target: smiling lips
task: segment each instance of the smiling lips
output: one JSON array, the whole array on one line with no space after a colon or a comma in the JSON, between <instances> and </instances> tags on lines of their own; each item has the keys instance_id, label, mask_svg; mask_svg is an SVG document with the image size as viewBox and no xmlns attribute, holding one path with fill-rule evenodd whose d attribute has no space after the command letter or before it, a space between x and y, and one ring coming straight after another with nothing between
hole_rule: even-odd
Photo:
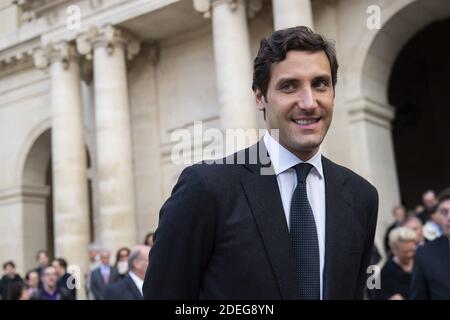
<instances>
[{"instance_id":1,"label":"smiling lips","mask_svg":"<svg viewBox=\"0 0 450 320\"><path fill-rule=\"evenodd\" d=\"M309 118L295 119L291 120L296 124L304 128L311 128L315 126L319 121L321 119L318 117L314 117L316 118Z\"/></svg>"}]
</instances>

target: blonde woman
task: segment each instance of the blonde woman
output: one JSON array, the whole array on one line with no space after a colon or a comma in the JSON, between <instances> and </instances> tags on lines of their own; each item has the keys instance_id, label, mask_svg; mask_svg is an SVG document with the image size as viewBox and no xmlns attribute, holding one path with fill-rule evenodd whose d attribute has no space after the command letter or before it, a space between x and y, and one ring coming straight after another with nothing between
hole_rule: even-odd
<instances>
[{"instance_id":1,"label":"blonde woman","mask_svg":"<svg viewBox=\"0 0 450 320\"><path fill-rule=\"evenodd\" d=\"M386 263L382 269L381 274L381 289L376 290L376 299L383 300L403 300L407 298L411 281L416 246L417 236L415 232L406 227L397 227L390 232L389 237L389 245L393 254Z\"/></svg>"}]
</instances>

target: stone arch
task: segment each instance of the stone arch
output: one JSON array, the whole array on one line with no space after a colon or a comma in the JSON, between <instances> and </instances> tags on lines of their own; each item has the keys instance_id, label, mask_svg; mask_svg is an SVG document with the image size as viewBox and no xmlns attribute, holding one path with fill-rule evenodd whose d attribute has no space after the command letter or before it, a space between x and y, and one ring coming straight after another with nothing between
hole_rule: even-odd
<instances>
[{"instance_id":1,"label":"stone arch","mask_svg":"<svg viewBox=\"0 0 450 320\"><path fill-rule=\"evenodd\" d=\"M16 157L16 178L19 183L22 195L21 199L22 213L22 226L24 237L23 255L25 268L32 268L36 263L35 259L37 251L43 249L48 250L51 258L54 256L54 238L52 188L51 134L51 119L46 119L39 123L26 135L25 140ZM89 185L90 238L93 240L95 231L94 226L92 190L93 176L88 179ZM92 150L92 146L85 144L87 167L93 166Z\"/></svg>"},{"instance_id":2,"label":"stone arch","mask_svg":"<svg viewBox=\"0 0 450 320\"><path fill-rule=\"evenodd\" d=\"M382 11L383 25L381 29L376 33L370 33L360 47L360 52L355 56L357 57L356 64L361 64L360 81L361 96L384 105L388 105L387 92L387 88L393 64L398 55L407 42L422 29L431 23L450 17L450 3L447 1L403 0L405 1L394 1Z\"/></svg>"},{"instance_id":3,"label":"stone arch","mask_svg":"<svg viewBox=\"0 0 450 320\"><path fill-rule=\"evenodd\" d=\"M16 156L16 167L14 171L15 173L15 180L19 184L23 183L23 176L27 158L33 146L40 136L51 128L51 118L46 118L33 127L25 137L24 142L21 147L20 147Z\"/></svg>"},{"instance_id":4,"label":"stone arch","mask_svg":"<svg viewBox=\"0 0 450 320\"><path fill-rule=\"evenodd\" d=\"M434 22L446 17L450 11L450 3L445 1L407 0L398 1L386 1L382 7L382 28L378 30L367 30L359 42L346 76L349 82L347 93L347 101L352 143L352 161L354 169L367 178L377 187L380 196L379 215L376 242L379 248L382 249L382 238L386 228L392 221L391 209L400 202L399 184L393 144L391 123L395 116L394 108L389 105L388 96L389 79L396 59L402 49L409 40L422 29Z\"/></svg>"},{"instance_id":5,"label":"stone arch","mask_svg":"<svg viewBox=\"0 0 450 320\"><path fill-rule=\"evenodd\" d=\"M33 140L27 140L31 145L28 149L23 163L21 187L22 191L23 224L25 265L28 267L34 266L36 252L43 249L48 250L51 257L53 253L53 223L51 203L51 132L49 127Z\"/></svg>"}]
</instances>

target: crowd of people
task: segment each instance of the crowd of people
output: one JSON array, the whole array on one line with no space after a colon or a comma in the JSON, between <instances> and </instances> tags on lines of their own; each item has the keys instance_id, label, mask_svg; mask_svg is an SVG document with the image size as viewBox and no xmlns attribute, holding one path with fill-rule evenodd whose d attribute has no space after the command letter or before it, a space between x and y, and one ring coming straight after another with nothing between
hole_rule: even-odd
<instances>
[{"instance_id":1,"label":"crowd of people","mask_svg":"<svg viewBox=\"0 0 450 320\"><path fill-rule=\"evenodd\" d=\"M394 222L387 229L384 239L385 262L383 263L379 279L380 287L368 291L369 299L386 300L427 299L450 299L450 187L437 194L431 190L426 191L422 196L423 205L418 206L413 210L408 211L404 206L398 206L393 209ZM374 258L373 264L380 259ZM375 247L375 256L377 255Z\"/></svg>"},{"instance_id":2,"label":"crowd of people","mask_svg":"<svg viewBox=\"0 0 450 320\"><path fill-rule=\"evenodd\" d=\"M145 274L148 264L148 256L153 243L153 233L149 233L145 238L144 243L133 248L122 247L117 251L115 262L111 264L110 251L93 244L89 245L88 252L90 262L88 271L84 274L84 288L86 298L90 300L139 300L143 299L142 288ZM3 264L3 276L0 281L0 299L5 300L77 300L77 293L76 278L68 272L68 262L63 258L57 258L50 260L48 251L42 250L36 254L37 267L28 271L23 279L16 271L16 264L12 261L8 261Z\"/></svg>"}]
</instances>

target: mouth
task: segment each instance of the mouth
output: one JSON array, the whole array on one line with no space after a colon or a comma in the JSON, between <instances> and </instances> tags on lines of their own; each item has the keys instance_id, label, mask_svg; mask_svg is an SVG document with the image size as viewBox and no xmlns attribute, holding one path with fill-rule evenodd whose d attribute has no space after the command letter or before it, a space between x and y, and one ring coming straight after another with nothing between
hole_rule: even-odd
<instances>
[{"instance_id":1,"label":"mouth","mask_svg":"<svg viewBox=\"0 0 450 320\"><path fill-rule=\"evenodd\" d=\"M292 122L301 127L301 128L310 129L315 128L319 122L321 118L319 117L316 117L312 118L308 118L296 119L292 119Z\"/></svg>"}]
</instances>

